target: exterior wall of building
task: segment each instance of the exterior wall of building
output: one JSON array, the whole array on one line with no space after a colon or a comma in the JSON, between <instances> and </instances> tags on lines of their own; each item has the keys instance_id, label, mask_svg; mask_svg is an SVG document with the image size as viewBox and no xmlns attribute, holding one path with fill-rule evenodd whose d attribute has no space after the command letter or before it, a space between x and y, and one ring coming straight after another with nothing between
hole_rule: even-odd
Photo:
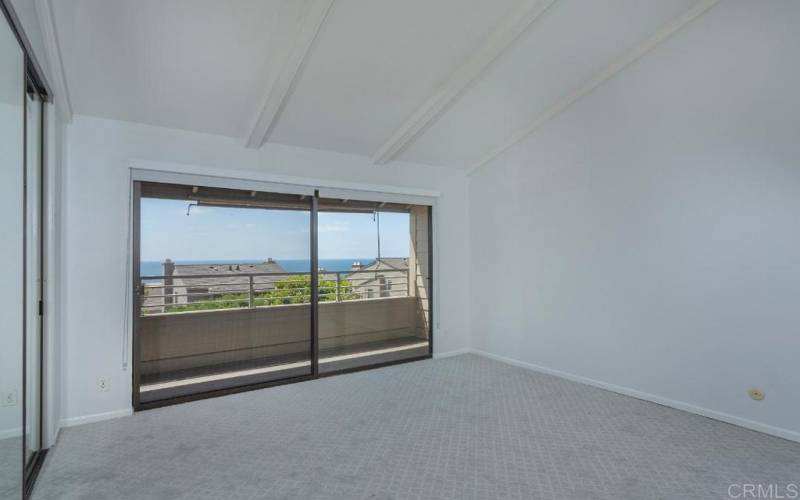
<instances>
[{"instance_id":1,"label":"exterior wall of building","mask_svg":"<svg viewBox=\"0 0 800 500\"><path fill-rule=\"evenodd\" d=\"M379 265L376 263L358 270L360 272L354 272L342 276L342 279L350 282L353 293L357 293L363 298L390 297L397 297L409 295L409 290L408 283L410 282L409 275L408 266L402 269L397 269L384 265Z\"/></svg>"},{"instance_id":2,"label":"exterior wall of building","mask_svg":"<svg viewBox=\"0 0 800 500\"><path fill-rule=\"evenodd\" d=\"M427 338L429 330L431 317L430 302L431 293L430 286L431 256L429 250L429 226L428 207L411 207L410 228L409 273L409 294L415 298L415 326L418 337Z\"/></svg>"}]
</instances>

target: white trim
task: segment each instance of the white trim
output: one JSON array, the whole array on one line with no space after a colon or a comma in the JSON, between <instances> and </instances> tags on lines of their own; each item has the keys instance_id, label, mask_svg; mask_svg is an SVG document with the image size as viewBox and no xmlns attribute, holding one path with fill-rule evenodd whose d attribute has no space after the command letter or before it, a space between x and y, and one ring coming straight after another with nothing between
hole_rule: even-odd
<instances>
[{"instance_id":1,"label":"white trim","mask_svg":"<svg viewBox=\"0 0 800 500\"><path fill-rule=\"evenodd\" d=\"M42 29L43 40L52 80L54 94L53 99L64 121L68 124L72 122L73 112L67 84L58 35L51 0L36 0L35 6L39 23Z\"/></svg>"},{"instance_id":2,"label":"white trim","mask_svg":"<svg viewBox=\"0 0 800 500\"><path fill-rule=\"evenodd\" d=\"M315 188L300 186L294 184L272 183L249 179L234 178L181 173L130 168L131 181L152 182L174 184L180 184L196 186L266 192L275 192L305 196L312 196Z\"/></svg>"},{"instance_id":3,"label":"white trim","mask_svg":"<svg viewBox=\"0 0 800 500\"><path fill-rule=\"evenodd\" d=\"M63 238L60 211L61 207L55 201L64 202L59 195L62 186L58 181L63 181L63 158L60 151L56 150L59 134L63 143L63 129L57 129L64 126L56 120L57 108L52 104L45 103L45 121L46 149L43 160L44 164L44 225L43 229L44 249L44 322L43 342L42 347L45 360L43 368L43 423L43 447L49 447L55 442L59 427L60 415L60 370L61 366L60 335L64 323L60 320L62 311L61 290L62 285L60 259Z\"/></svg>"},{"instance_id":4,"label":"white trim","mask_svg":"<svg viewBox=\"0 0 800 500\"><path fill-rule=\"evenodd\" d=\"M323 23L334 0L311 0L308 5L297 30L297 34L289 53L283 62L281 70L266 93L261 107L253 122L245 142L247 148L259 148L268 140L281 113L285 103L292 91L304 62Z\"/></svg>"},{"instance_id":5,"label":"white trim","mask_svg":"<svg viewBox=\"0 0 800 500\"><path fill-rule=\"evenodd\" d=\"M714 6L720 0L701 0L684 14L662 27L652 36L634 48L592 77L580 87L557 102L533 120L530 124L514 133L508 140L490 151L465 171L470 175L513 146L534 132L538 127L561 113L583 97L589 94L605 82L634 62Z\"/></svg>"},{"instance_id":6,"label":"white trim","mask_svg":"<svg viewBox=\"0 0 800 500\"><path fill-rule=\"evenodd\" d=\"M44 447L49 448L50 448L56 445L58 441L58 439L60 435L61 426L61 422L59 421L52 436L51 437L50 442Z\"/></svg>"},{"instance_id":7,"label":"white trim","mask_svg":"<svg viewBox=\"0 0 800 500\"><path fill-rule=\"evenodd\" d=\"M381 203L392 203L431 206L437 198L425 196L414 196L406 194L400 194L388 193L384 191L369 191L346 189L334 189L320 187L319 192L321 198L331 198L348 200L371 201Z\"/></svg>"},{"instance_id":8,"label":"white trim","mask_svg":"<svg viewBox=\"0 0 800 500\"><path fill-rule=\"evenodd\" d=\"M226 179L233 179L259 181L298 186L320 188L350 189L364 191L417 196L440 197L440 192L436 190L409 188L387 185L358 183L273 174L251 170L222 169L211 167L165 162L158 162L146 160L130 159L129 164L130 168L134 169L216 177Z\"/></svg>"},{"instance_id":9,"label":"white trim","mask_svg":"<svg viewBox=\"0 0 800 500\"><path fill-rule=\"evenodd\" d=\"M432 328L434 347L436 346L437 339L441 338L441 332L446 331L447 321L444 322L446 328L442 329L441 300L441 279L440 236L442 225L441 211L438 199L433 201L431 222L432 246L433 258L430 264L433 274L432 278L433 284L431 295L433 302L432 311L434 316ZM431 256L427 257L431 260Z\"/></svg>"},{"instance_id":10,"label":"white trim","mask_svg":"<svg viewBox=\"0 0 800 500\"><path fill-rule=\"evenodd\" d=\"M456 356L472 353L471 349L467 347L459 349L453 350L440 353L434 353L433 356L434 359L443 359Z\"/></svg>"},{"instance_id":11,"label":"white trim","mask_svg":"<svg viewBox=\"0 0 800 500\"><path fill-rule=\"evenodd\" d=\"M107 412L76 417L63 419L61 421L61 427L70 427L85 424L103 421L118 418L130 416L134 413L131 407L126 409L118 410Z\"/></svg>"},{"instance_id":12,"label":"white trim","mask_svg":"<svg viewBox=\"0 0 800 500\"><path fill-rule=\"evenodd\" d=\"M375 164L385 164L413 143L427 127L434 123L463 92L468 86L487 70L493 61L497 59L531 24L553 4L555 0L527 0L502 21L499 27L491 33L483 45L473 52L471 56L450 76L446 82L433 93L389 139L378 149L372 158Z\"/></svg>"},{"instance_id":13,"label":"white trim","mask_svg":"<svg viewBox=\"0 0 800 500\"><path fill-rule=\"evenodd\" d=\"M434 317L433 334L437 339L442 329L442 322L440 292L441 288L440 243L439 235L441 224L439 199L440 191L410 188L401 188L396 186L365 184L324 180L317 180L308 178L270 174L248 170L233 170L191 165L145 160L130 159L129 164L133 180L145 180L135 170L158 173L195 175L228 179L250 180L260 182L272 182L292 186L308 186L320 188L349 189L367 192L416 196L432 198L431 203L433 214L432 220L433 248L433 261L431 265L434 275L432 296ZM433 355L437 357L442 355Z\"/></svg>"},{"instance_id":14,"label":"white trim","mask_svg":"<svg viewBox=\"0 0 800 500\"><path fill-rule=\"evenodd\" d=\"M647 393L633 389L604 382L578 375L553 369L476 349L470 349L471 353L514 366L561 378L628 396L706 417L785 439L796 442L800 442L800 432L789 430L750 420L733 415Z\"/></svg>"}]
</instances>

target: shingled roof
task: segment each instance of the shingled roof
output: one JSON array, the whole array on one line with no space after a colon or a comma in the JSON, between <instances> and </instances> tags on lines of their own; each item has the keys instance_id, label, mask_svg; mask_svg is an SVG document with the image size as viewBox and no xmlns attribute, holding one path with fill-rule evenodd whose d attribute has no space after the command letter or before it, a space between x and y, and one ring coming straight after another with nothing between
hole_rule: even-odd
<instances>
[{"instance_id":1,"label":"shingled roof","mask_svg":"<svg viewBox=\"0 0 800 500\"><path fill-rule=\"evenodd\" d=\"M274 260L270 259L261 263L204 264L200 265L188 264L175 264L172 276L174 276L173 286L178 287L196 288L200 287L207 288L209 292L221 293L228 292L245 292L249 290L249 274L270 273L286 273L285 269ZM287 278L286 274L271 276L256 276L253 279L255 291L272 290L274 282ZM204 278L190 278L190 276L202 275Z\"/></svg>"}]
</instances>

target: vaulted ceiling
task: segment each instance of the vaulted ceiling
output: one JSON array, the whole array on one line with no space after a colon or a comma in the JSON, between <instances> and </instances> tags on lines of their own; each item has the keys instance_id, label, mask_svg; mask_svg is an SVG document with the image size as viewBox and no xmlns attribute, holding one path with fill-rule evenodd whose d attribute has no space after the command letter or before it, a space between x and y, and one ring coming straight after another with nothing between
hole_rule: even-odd
<instances>
[{"instance_id":1,"label":"vaulted ceiling","mask_svg":"<svg viewBox=\"0 0 800 500\"><path fill-rule=\"evenodd\" d=\"M397 159L469 170L481 165L585 95L713 6L713 0L232 0L37 0L51 66L62 69L54 84L67 98L69 112L237 137L249 148L272 142L370 156L378 165Z\"/></svg>"}]
</instances>

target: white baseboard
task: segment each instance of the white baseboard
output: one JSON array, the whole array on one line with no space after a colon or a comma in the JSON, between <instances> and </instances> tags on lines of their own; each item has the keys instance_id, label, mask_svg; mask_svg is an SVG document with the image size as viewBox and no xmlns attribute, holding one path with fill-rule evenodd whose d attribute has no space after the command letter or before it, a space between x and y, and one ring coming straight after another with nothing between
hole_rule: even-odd
<instances>
[{"instance_id":1,"label":"white baseboard","mask_svg":"<svg viewBox=\"0 0 800 500\"><path fill-rule=\"evenodd\" d=\"M706 417L785 439L796 442L800 442L800 433L786 429L773 426L683 402L670 399L628 388L549 368L525 362L475 349L468 349L468 352L511 365L554 376L643 400Z\"/></svg>"},{"instance_id":2,"label":"white baseboard","mask_svg":"<svg viewBox=\"0 0 800 500\"><path fill-rule=\"evenodd\" d=\"M460 349L438 353L434 353L433 356L434 359L441 359L461 355L470 353L472 350L466 347Z\"/></svg>"},{"instance_id":3,"label":"white baseboard","mask_svg":"<svg viewBox=\"0 0 800 500\"><path fill-rule=\"evenodd\" d=\"M49 447L56 446L54 445L58 442L58 438L60 434L60 431L62 427L61 421L59 421L59 424L56 428L52 437L52 439L49 445Z\"/></svg>"},{"instance_id":4,"label":"white baseboard","mask_svg":"<svg viewBox=\"0 0 800 500\"><path fill-rule=\"evenodd\" d=\"M724 422L785 439L796 442L800 442L800 432L773 426L683 402L670 399L636 390L557 370L472 348L462 348L456 350L433 354L435 359L441 359L471 353L514 366L558 377L616 393L655 403ZM61 419L61 427L68 427L132 415L132 409L126 409L66 419ZM20 434L12 430L0 432L0 440L6 432L10 437Z\"/></svg>"},{"instance_id":5,"label":"white baseboard","mask_svg":"<svg viewBox=\"0 0 800 500\"><path fill-rule=\"evenodd\" d=\"M60 420L61 427L70 427L90 423L128 416L133 414L133 410L129 408L127 409L118 410L107 412L64 419Z\"/></svg>"}]
</instances>

